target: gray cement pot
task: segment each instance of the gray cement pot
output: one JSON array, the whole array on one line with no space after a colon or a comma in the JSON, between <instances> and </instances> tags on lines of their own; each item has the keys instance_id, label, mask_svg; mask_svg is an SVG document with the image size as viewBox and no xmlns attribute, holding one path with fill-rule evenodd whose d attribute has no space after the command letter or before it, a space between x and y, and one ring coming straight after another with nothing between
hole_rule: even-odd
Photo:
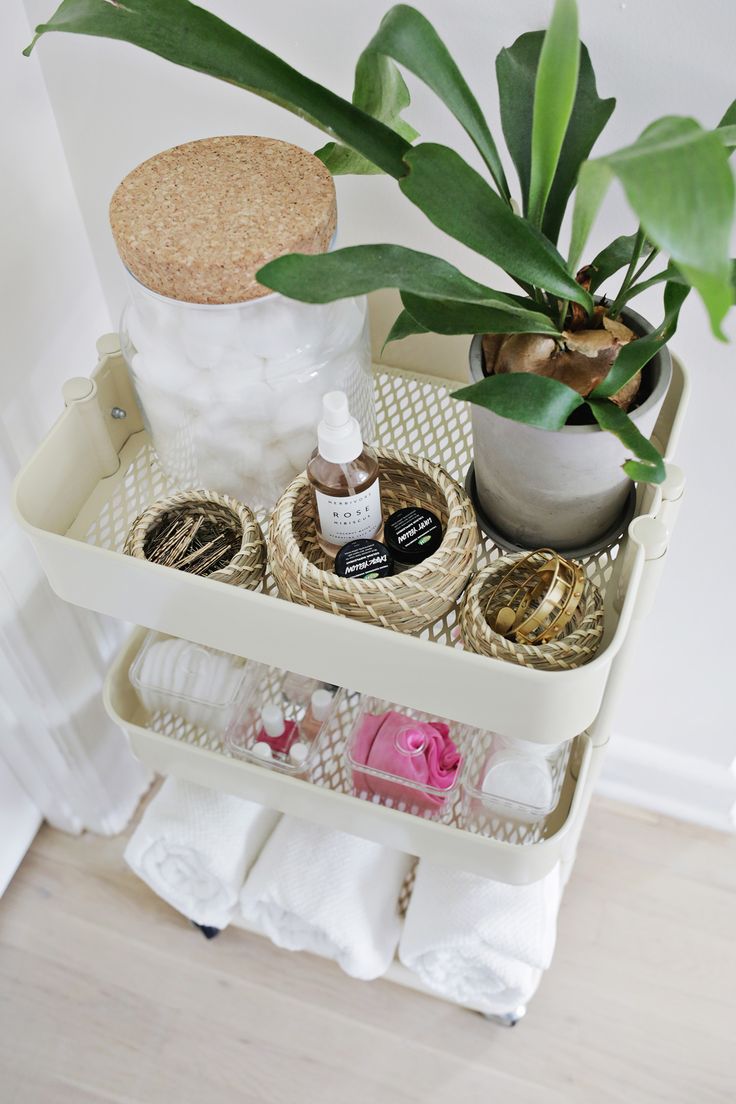
<instances>
[{"instance_id":1,"label":"gray cement pot","mask_svg":"<svg viewBox=\"0 0 736 1104\"><path fill-rule=\"evenodd\" d=\"M566 426L560 431L547 431L508 420L471 403L476 491L479 505L491 526L516 546L530 548L550 546L564 552L592 545L624 516L632 483L620 467L630 454L615 437L593 425ZM642 387L649 395L630 415L644 436L650 437L671 381L672 365L669 351L664 346L644 369ZM481 336L476 334L470 348L470 375L473 383L483 379ZM621 318L638 333L648 332L652 327L634 311L624 311Z\"/></svg>"}]
</instances>

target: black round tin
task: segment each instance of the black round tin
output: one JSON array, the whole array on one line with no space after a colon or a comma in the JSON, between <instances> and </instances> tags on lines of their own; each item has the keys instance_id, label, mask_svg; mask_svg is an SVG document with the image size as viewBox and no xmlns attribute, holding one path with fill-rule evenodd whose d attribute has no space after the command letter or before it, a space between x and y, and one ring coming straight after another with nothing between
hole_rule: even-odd
<instances>
[{"instance_id":1,"label":"black round tin","mask_svg":"<svg viewBox=\"0 0 736 1104\"><path fill-rule=\"evenodd\" d=\"M370 579L388 576L393 573L393 559L387 547L380 542L369 539L359 539L348 542L338 552L335 559L335 571L337 575L347 579Z\"/></svg>"},{"instance_id":2,"label":"black round tin","mask_svg":"<svg viewBox=\"0 0 736 1104\"><path fill-rule=\"evenodd\" d=\"M421 563L439 548L443 537L441 521L430 511L421 507L404 507L392 513L386 521L384 529L384 538L389 550L397 562L411 566Z\"/></svg>"}]
</instances>

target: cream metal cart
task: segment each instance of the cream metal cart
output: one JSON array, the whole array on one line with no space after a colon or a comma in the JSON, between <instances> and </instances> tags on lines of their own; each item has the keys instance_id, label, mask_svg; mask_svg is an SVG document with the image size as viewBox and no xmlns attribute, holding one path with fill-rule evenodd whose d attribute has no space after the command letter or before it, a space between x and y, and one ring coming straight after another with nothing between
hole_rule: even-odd
<instances>
[{"instance_id":1,"label":"cream metal cart","mask_svg":"<svg viewBox=\"0 0 736 1104\"><path fill-rule=\"evenodd\" d=\"M91 377L74 377L63 387L66 408L18 477L15 489L15 512L34 544L51 586L61 598L92 610L205 645L507 735L543 743L574 741L558 806L543 822L530 826L497 817L487 835L427 820L352 797L339 738L324 750L316 783L286 776L229 755L221 737L172 722L152 731L127 675L144 630L137 629L109 671L104 691L107 710L128 734L134 753L154 770L262 802L284 812L360 835L419 856L516 885L539 879L559 861L569 873L640 623L648 612L665 559L684 484L681 471L670 463L680 431L689 386L682 366L675 361L673 382L653 435L667 459L667 479L660 487L641 486L629 532L585 563L588 574L605 591L605 639L593 662L565 673L530 670L465 652L457 640L455 611L415 638L282 601L269 575L261 592L243 591L120 554L132 520L149 502L170 492L142 422L115 334L98 342L99 361ZM375 369L379 442L385 445L425 455L462 481L471 458L468 410L447 395L453 383L377 365ZM387 976L419 989L422 985L397 962ZM501 553L487 538L478 555L481 565ZM525 1010L499 1008L498 1021L515 1023Z\"/></svg>"}]
</instances>

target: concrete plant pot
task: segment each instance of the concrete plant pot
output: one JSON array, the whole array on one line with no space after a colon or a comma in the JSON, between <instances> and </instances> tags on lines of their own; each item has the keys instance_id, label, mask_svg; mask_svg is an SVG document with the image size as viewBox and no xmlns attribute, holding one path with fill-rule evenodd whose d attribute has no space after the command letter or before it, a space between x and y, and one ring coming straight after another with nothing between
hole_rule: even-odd
<instances>
[{"instance_id":1,"label":"concrete plant pot","mask_svg":"<svg viewBox=\"0 0 736 1104\"><path fill-rule=\"evenodd\" d=\"M512 421L471 403L473 438L475 486L482 527L484 514L490 530L515 547L532 548L550 546L560 551L590 551L615 531L618 522L624 523L632 485L621 466L630 454L614 436L595 425L569 425L558 431L547 431ZM644 436L650 437L671 381L673 362L665 345L643 370L642 389L647 396L641 405L628 413ZM484 378L480 335L474 336L470 350L470 377L474 383ZM622 311L622 320L639 334L650 332L651 326L634 311Z\"/></svg>"}]
</instances>

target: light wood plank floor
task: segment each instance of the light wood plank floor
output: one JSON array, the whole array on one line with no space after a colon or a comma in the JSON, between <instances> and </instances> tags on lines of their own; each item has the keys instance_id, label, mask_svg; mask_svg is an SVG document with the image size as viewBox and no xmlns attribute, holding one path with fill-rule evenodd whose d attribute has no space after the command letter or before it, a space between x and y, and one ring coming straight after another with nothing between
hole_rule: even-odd
<instances>
[{"instance_id":1,"label":"light wood plank floor","mask_svg":"<svg viewBox=\"0 0 736 1104\"><path fill-rule=\"evenodd\" d=\"M231 929L209 944L132 875L122 861L124 839L75 838L44 828L0 905L0 1101L5 1104L367 1104L445 1101L460 1104L732 1104L736 1097L734 1058L736 1021L736 839L599 801L594 804L562 910L557 957L524 1021L512 1031L490 1025L477 1016L385 982L366 984L351 981L330 963L277 950L265 941Z\"/></svg>"}]
</instances>

